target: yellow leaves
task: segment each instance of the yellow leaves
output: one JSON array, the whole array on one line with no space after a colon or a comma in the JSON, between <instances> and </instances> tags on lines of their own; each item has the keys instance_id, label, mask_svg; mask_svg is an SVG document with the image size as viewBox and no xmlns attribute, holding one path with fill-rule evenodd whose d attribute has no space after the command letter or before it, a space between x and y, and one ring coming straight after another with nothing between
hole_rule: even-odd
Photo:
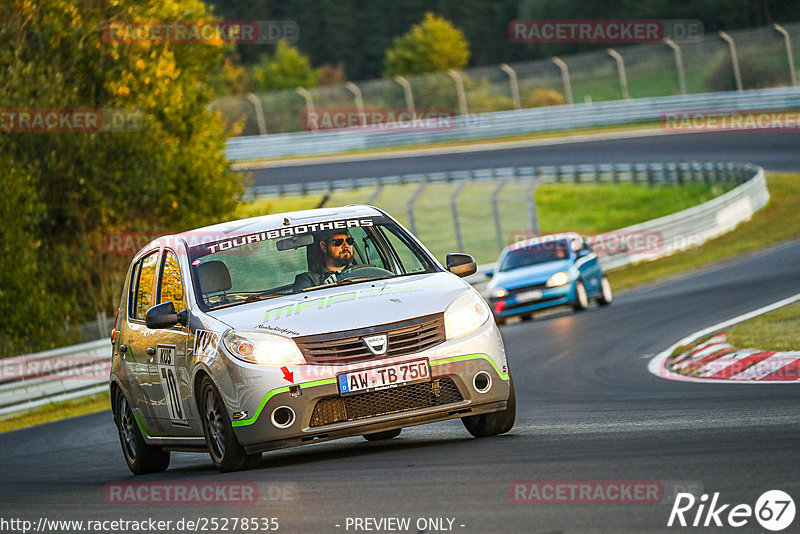
<instances>
[{"instance_id":1,"label":"yellow leaves","mask_svg":"<svg viewBox=\"0 0 800 534\"><path fill-rule=\"evenodd\" d=\"M150 77L146 77L144 80L144 83L147 85L149 85L151 80Z\"/></svg>"},{"instance_id":2,"label":"yellow leaves","mask_svg":"<svg viewBox=\"0 0 800 534\"><path fill-rule=\"evenodd\" d=\"M172 203L172 207L173 209L177 209L178 207L178 203L177 201L173 201Z\"/></svg>"},{"instance_id":3,"label":"yellow leaves","mask_svg":"<svg viewBox=\"0 0 800 534\"><path fill-rule=\"evenodd\" d=\"M144 60L140 58L136 62L136 67L140 70L144 70L145 66L145 64Z\"/></svg>"},{"instance_id":4,"label":"yellow leaves","mask_svg":"<svg viewBox=\"0 0 800 534\"><path fill-rule=\"evenodd\" d=\"M130 89L126 86L120 86L117 90L117 94L121 96L126 96L130 94Z\"/></svg>"}]
</instances>

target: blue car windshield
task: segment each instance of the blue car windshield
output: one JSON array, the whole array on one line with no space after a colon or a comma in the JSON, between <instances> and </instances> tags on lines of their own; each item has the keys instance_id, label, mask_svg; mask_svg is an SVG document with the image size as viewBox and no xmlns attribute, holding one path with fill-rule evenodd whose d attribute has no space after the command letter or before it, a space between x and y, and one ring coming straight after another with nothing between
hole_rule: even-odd
<instances>
[{"instance_id":1,"label":"blue car windshield","mask_svg":"<svg viewBox=\"0 0 800 534\"><path fill-rule=\"evenodd\" d=\"M568 250L565 241L560 240L558 241L546 242L514 249L508 250L502 261L498 270L501 272L514 270L522 267L567 259L568 255Z\"/></svg>"}]
</instances>

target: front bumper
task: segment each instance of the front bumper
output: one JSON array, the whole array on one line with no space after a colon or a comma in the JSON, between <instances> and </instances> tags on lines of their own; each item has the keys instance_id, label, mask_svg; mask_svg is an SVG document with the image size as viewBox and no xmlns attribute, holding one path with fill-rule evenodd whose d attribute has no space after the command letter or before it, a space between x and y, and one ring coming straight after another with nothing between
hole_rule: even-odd
<instances>
[{"instance_id":1,"label":"front bumper","mask_svg":"<svg viewBox=\"0 0 800 534\"><path fill-rule=\"evenodd\" d=\"M353 436L501 410L505 408L509 393L509 374L499 333L493 321L489 321L475 333L417 354L362 364L360 369L426 357L430 361L431 381L345 397L340 396L335 376L340 372L353 370L353 366L305 366L305 378L314 370L327 375L313 380L297 380L296 384L282 386L257 393L251 385L243 394L242 406L250 408L238 412L232 423L236 436L247 452L256 452L349 436ZM477 391L472 380L480 371L490 376L491 385L485 393ZM276 410L287 408L293 413L293 423L281 428L275 421ZM465 353L467 346L482 351Z\"/></svg>"},{"instance_id":2,"label":"front bumper","mask_svg":"<svg viewBox=\"0 0 800 534\"><path fill-rule=\"evenodd\" d=\"M571 282L563 286L542 289L541 297L536 300L520 301L517 294L501 298L492 298L489 302L490 306L495 317L509 317L550 307L569 304L575 300L575 283ZM496 303L503 300L505 304L501 310L497 311Z\"/></svg>"}]
</instances>

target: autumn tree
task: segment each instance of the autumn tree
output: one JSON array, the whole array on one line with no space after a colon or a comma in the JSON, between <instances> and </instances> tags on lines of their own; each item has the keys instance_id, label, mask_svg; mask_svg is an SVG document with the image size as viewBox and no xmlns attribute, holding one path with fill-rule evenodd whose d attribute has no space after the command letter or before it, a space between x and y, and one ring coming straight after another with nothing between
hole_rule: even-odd
<instances>
[{"instance_id":1,"label":"autumn tree","mask_svg":"<svg viewBox=\"0 0 800 534\"><path fill-rule=\"evenodd\" d=\"M253 77L258 90L263 91L301 87L312 87L319 84L321 74L319 70L311 67L310 60L297 49L284 41L279 41L274 54L261 56L260 60L253 68Z\"/></svg>"},{"instance_id":2,"label":"autumn tree","mask_svg":"<svg viewBox=\"0 0 800 534\"><path fill-rule=\"evenodd\" d=\"M467 42L462 32L454 27L449 21L428 11L423 21L415 25L405 34L395 39L392 47L386 51L386 76L417 74L443 71L449 69L460 69L467 64L469 57L469 50Z\"/></svg>"}]
</instances>

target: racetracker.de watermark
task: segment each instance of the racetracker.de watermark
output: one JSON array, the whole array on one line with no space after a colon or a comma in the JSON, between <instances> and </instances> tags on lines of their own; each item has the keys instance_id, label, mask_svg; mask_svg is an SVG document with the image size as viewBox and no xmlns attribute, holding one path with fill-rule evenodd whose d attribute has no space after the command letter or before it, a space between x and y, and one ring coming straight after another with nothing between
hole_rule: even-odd
<instances>
[{"instance_id":1,"label":"racetracker.de watermark","mask_svg":"<svg viewBox=\"0 0 800 534\"><path fill-rule=\"evenodd\" d=\"M110 482L104 485L104 499L106 504L119 505L251 505L261 501L281 501L296 500L298 496L298 486L293 483L273 483L262 485L252 482L214 482L200 481L198 482Z\"/></svg>"},{"instance_id":2,"label":"racetracker.de watermark","mask_svg":"<svg viewBox=\"0 0 800 534\"><path fill-rule=\"evenodd\" d=\"M294 20L258 21L170 21L112 21L103 26L103 41L112 43L185 44L216 44L225 43L248 44L274 44L280 41L295 43L299 38L299 26Z\"/></svg>"},{"instance_id":3,"label":"racetracker.de watermark","mask_svg":"<svg viewBox=\"0 0 800 534\"><path fill-rule=\"evenodd\" d=\"M736 131L740 130L755 131L782 131L795 133L800 131L800 110L670 110L660 113L660 125L662 130L671 132L680 131Z\"/></svg>"},{"instance_id":4,"label":"racetracker.de watermark","mask_svg":"<svg viewBox=\"0 0 800 534\"><path fill-rule=\"evenodd\" d=\"M185 252L184 243L190 248L194 246L213 243L225 239L230 239L224 232L194 231L184 232L180 237L149 232L141 232L127 231L106 233L103 237L103 252L110 255L132 256L144 247L156 239L161 238L161 243L179 255ZM227 254L248 254L257 251L257 243L243 243L227 250ZM242 240L246 238L235 238L234 241L238 239Z\"/></svg>"},{"instance_id":5,"label":"racetracker.de watermark","mask_svg":"<svg viewBox=\"0 0 800 534\"><path fill-rule=\"evenodd\" d=\"M518 19L510 22L508 27L509 39L516 43L656 43L666 39L677 41L700 41L703 36L703 23L698 20L665 19L657 20L607 20L589 19L585 20L569 19Z\"/></svg>"},{"instance_id":6,"label":"racetracker.de watermark","mask_svg":"<svg viewBox=\"0 0 800 534\"><path fill-rule=\"evenodd\" d=\"M662 232L654 230L618 230L605 233L588 236L584 238L595 253L604 255L625 254L659 254L663 252L665 247L665 240ZM554 234L540 237L536 232L524 230L526 231L512 231L509 235L509 247L516 249L525 249L533 244L537 246L529 248L531 254L551 252L562 245L559 237L567 238L574 234Z\"/></svg>"},{"instance_id":7,"label":"racetracker.de watermark","mask_svg":"<svg viewBox=\"0 0 800 534\"><path fill-rule=\"evenodd\" d=\"M509 486L509 498L512 503L521 504L668 504L674 502L677 496L681 494L699 495L704 491L702 482L694 480L672 480L668 481L654 480L533 480L531 481L512 481Z\"/></svg>"},{"instance_id":8,"label":"racetracker.de watermark","mask_svg":"<svg viewBox=\"0 0 800 534\"><path fill-rule=\"evenodd\" d=\"M100 356L76 355L67 355L44 358L11 358L0 360L0 380L24 380L28 381L39 380L99 380L108 379L111 368L111 361L106 355Z\"/></svg>"},{"instance_id":9,"label":"racetracker.de watermark","mask_svg":"<svg viewBox=\"0 0 800 534\"><path fill-rule=\"evenodd\" d=\"M135 132L143 129L142 114L135 110L109 109L58 109L54 108L44 109L19 108L15 109L0 109L0 131L5 132Z\"/></svg>"},{"instance_id":10,"label":"racetracker.de watermark","mask_svg":"<svg viewBox=\"0 0 800 534\"><path fill-rule=\"evenodd\" d=\"M451 109L418 109L410 110L405 108L387 109L368 108L364 109L342 108L318 108L304 110L300 117L303 130L320 130L346 128L359 129L372 131L381 130L453 130L456 125L456 112Z\"/></svg>"}]
</instances>

